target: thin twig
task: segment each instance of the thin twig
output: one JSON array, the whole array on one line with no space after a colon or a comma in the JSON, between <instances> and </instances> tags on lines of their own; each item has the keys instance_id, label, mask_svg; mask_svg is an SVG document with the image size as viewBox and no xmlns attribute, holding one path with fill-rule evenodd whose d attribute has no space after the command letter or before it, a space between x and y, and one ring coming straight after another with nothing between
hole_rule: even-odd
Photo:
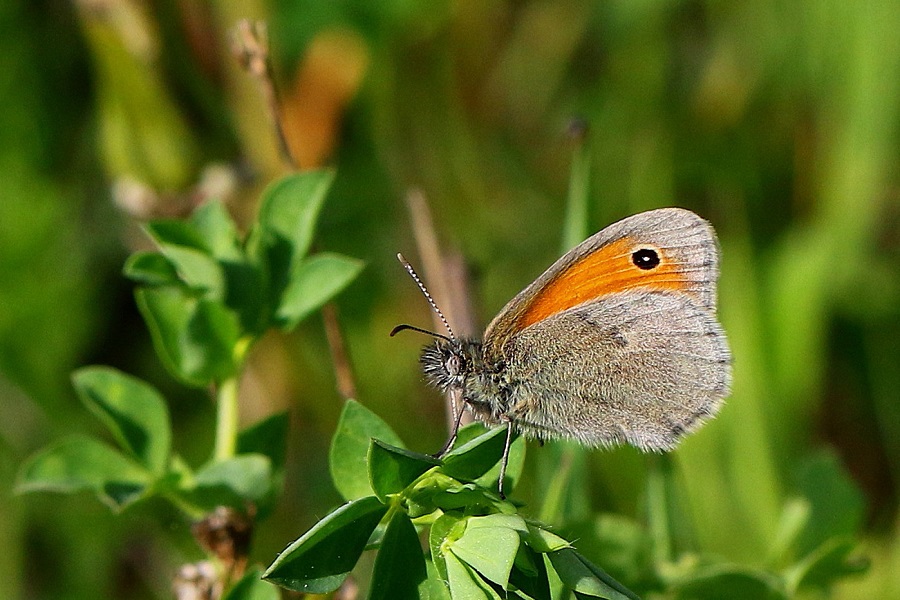
<instances>
[{"instance_id":1,"label":"thin twig","mask_svg":"<svg viewBox=\"0 0 900 600\"><path fill-rule=\"evenodd\" d=\"M232 37L232 51L239 64L249 73L256 78L268 108L282 158L291 169L297 169L298 166L289 145L284 131L281 107L269 59L269 43L266 23L262 21L251 21L247 19L239 21Z\"/></svg>"},{"instance_id":2,"label":"thin twig","mask_svg":"<svg viewBox=\"0 0 900 600\"><path fill-rule=\"evenodd\" d=\"M300 166L292 153L285 134L283 115L269 59L269 47L267 29L264 22L243 20L238 23L233 38L232 50L239 63L249 73L256 78L269 110L271 120L282 158L291 170L298 170ZM356 388L350 360L346 348L335 305L329 302L322 309L323 320L335 374L338 392L344 399L356 397Z\"/></svg>"},{"instance_id":3,"label":"thin twig","mask_svg":"<svg viewBox=\"0 0 900 600\"><path fill-rule=\"evenodd\" d=\"M407 195L407 204L418 251L423 267L423 271L432 295L445 314L453 329L463 337L472 337L475 332L475 321L471 307L467 272L463 258L458 252L444 256L441 252L431 213L424 195L419 189L411 189ZM447 401L447 425L452 431L458 417L456 410L459 399L448 394ZM472 422L472 414L465 412L460 423L465 424ZM439 331L443 326L435 313L434 317L434 327Z\"/></svg>"},{"instance_id":4,"label":"thin twig","mask_svg":"<svg viewBox=\"0 0 900 600\"><path fill-rule=\"evenodd\" d=\"M335 304L330 302L323 306L321 310L327 339L335 373L337 390L344 399L357 398L357 390L354 379L352 366L346 348Z\"/></svg>"}]
</instances>

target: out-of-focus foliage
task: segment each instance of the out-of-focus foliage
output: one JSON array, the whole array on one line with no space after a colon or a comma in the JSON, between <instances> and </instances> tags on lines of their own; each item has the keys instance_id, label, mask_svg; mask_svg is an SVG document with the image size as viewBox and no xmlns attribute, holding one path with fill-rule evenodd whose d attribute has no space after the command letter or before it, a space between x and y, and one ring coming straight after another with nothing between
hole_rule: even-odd
<instances>
[{"instance_id":1,"label":"out-of-focus foliage","mask_svg":"<svg viewBox=\"0 0 900 600\"><path fill-rule=\"evenodd\" d=\"M228 34L239 17L268 19L288 141L303 168L334 165L339 173L321 215L315 250L359 257L369 266L337 302L362 403L384 417L413 451L434 452L446 431L441 401L421 384L416 357L421 338L386 335L396 323L428 324L428 308L393 256L415 248L403 198L411 185L427 193L441 239L469 260L473 303L482 323L547 266L578 228L566 219L566 198L574 151L564 129L576 115L590 126L577 171L589 174L587 223L591 232L629 213L666 204L690 207L714 223L722 243L721 316L735 355L735 389L718 418L684 443L663 468L630 449L586 453L561 445L531 448L516 492L526 511L563 528L581 552L628 586L647 590L640 565L678 557L692 567L715 555L745 568L707 574L708 585L743 585L762 569L780 570L794 588L811 590L862 551L873 561L867 575L843 580L832 598L900 597L897 503L900 483L900 168L900 13L894 0L715 3L610 1L378 2L303 0L195 3L82 0L70 3L12 1L0 7L0 338L0 596L7 598L166 598L175 566L200 556L178 516L162 503L134 506L115 519L90 497L10 496L15 471L34 450L73 432L108 435L83 409L68 378L77 366L102 362L149 381L170 401L173 442L190 462L201 463L212 444L214 411L202 394L183 389L161 366L120 269L127 255L145 244L134 218L181 215L205 197L222 198L240 224L250 222L261 187L282 173L264 102L254 80L238 68L228 52ZM283 499L257 534L253 556L263 564L341 500L327 476L328 445L341 411L321 322L308 318L293 335L264 337L251 354L240 393L245 424L287 408L292 414ZM664 556L646 557L646 536L675 540ZM653 514L683 515L661 524ZM862 549L844 542L862 535ZM684 598L704 591L685 587Z\"/></svg>"}]
</instances>

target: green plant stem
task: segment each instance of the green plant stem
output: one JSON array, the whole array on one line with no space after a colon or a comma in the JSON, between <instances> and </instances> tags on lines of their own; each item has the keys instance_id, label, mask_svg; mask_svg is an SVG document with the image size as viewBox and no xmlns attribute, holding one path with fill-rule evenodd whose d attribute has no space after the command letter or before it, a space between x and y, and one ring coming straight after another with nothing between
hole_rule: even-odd
<instances>
[{"instance_id":1,"label":"green plant stem","mask_svg":"<svg viewBox=\"0 0 900 600\"><path fill-rule=\"evenodd\" d=\"M214 460L219 461L228 459L234 456L236 451L239 416L238 403L238 381L235 376L222 382L217 390L217 414L216 433L214 453Z\"/></svg>"},{"instance_id":2,"label":"green plant stem","mask_svg":"<svg viewBox=\"0 0 900 600\"><path fill-rule=\"evenodd\" d=\"M585 139L582 136L576 139L576 146L573 153L570 175L562 240L562 251L566 252L582 241L587 237L589 229L589 204L590 156Z\"/></svg>"},{"instance_id":3,"label":"green plant stem","mask_svg":"<svg viewBox=\"0 0 900 600\"><path fill-rule=\"evenodd\" d=\"M653 551L655 562L659 564L669 563L672 559L672 548L670 522L669 498L672 474L671 461L667 455L649 457L647 480L647 516L648 526L653 542Z\"/></svg>"}]
</instances>

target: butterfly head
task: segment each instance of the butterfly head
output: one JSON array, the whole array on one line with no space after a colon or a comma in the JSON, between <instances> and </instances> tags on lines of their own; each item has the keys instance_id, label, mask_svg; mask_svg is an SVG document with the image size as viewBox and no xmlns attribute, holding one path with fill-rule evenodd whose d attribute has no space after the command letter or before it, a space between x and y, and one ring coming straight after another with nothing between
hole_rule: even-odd
<instances>
[{"instance_id":1,"label":"butterfly head","mask_svg":"<svg viewBox=\"0 0 900 600\"><path fill-rule=\"evenodd\" d=\"M471 340L452 338L448 339L439 339L423 348L420 358L420 362L428 384L444 392L453 389L460 389L465 387L466 379L477 370L482 361L481 352L481 343Z\"/></svg>"}]
</instances>

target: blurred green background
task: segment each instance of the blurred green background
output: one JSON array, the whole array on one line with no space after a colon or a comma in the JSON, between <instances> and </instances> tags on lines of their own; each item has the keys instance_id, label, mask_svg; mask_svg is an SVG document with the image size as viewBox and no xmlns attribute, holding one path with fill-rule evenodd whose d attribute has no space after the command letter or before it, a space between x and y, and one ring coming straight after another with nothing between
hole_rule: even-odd
<instances>
[{"instance_id":1,"label":"blurred green background","mask_svg":"<svg viewBox=\"0 0 900 600\"><path fill-rule=\"evenodd\" d=\"M0 598L166 598L174 569L200 555L178 513L159 501L113 516L91 496L12 495L16 469L25 457L64 433L103 431L75 399L67 377L73 368L106 363L153 382L170 397L178 451L195 465L206 459L212 446L214 409L204 391L183 389L160 367L120 269L129 252L148 245L136 224L149 217L182 215L209 194L224 198L245 223L261 187L283 171L260 89L231 56L228 38L238 18L267 20L288 141L304 168L330 163L339 173L324 210L317 246L366 260L365 272L337 301L361 402L385 418L415 451L439 449L446 432L442 400L420 382L417 335L386 336L396 323L431 324L428 307L393 256L399 250L418 261L405 196L415 186L427 196L441 244L467 258L472 302L481 325L557 257L562 247L567 192L575 145L565 131L575 116L590 124L583 152L589 177L590 231L637 211L670 204L692 208L715 224L723 250L719 311L735 355L735 389L720 415L674 454L680 503L693 550L752 565L772 562L785 530L785 503L797 497L823 532L858 536L873 565L867 575L842 582L832 598L900 598L900 542L897 537L900 467L900 3L888 0L855 3L833 0L719 2L623 0L456 0L180 2L9 0L0 5L0 550ZM327 446L341 408L321 319L312 318L290 337L270 336L256 347L243 383L243 417L247 423L284 408L293 415L286 490L278 510L258 531L253 557L264 564L340 500L327 477ZM588 522L598 512L642 517L647 460L628 448L590 453L567 499L567 519ZM533 445L518 496L537 509L557 452Z\"/></svg>"}]
</instances>

